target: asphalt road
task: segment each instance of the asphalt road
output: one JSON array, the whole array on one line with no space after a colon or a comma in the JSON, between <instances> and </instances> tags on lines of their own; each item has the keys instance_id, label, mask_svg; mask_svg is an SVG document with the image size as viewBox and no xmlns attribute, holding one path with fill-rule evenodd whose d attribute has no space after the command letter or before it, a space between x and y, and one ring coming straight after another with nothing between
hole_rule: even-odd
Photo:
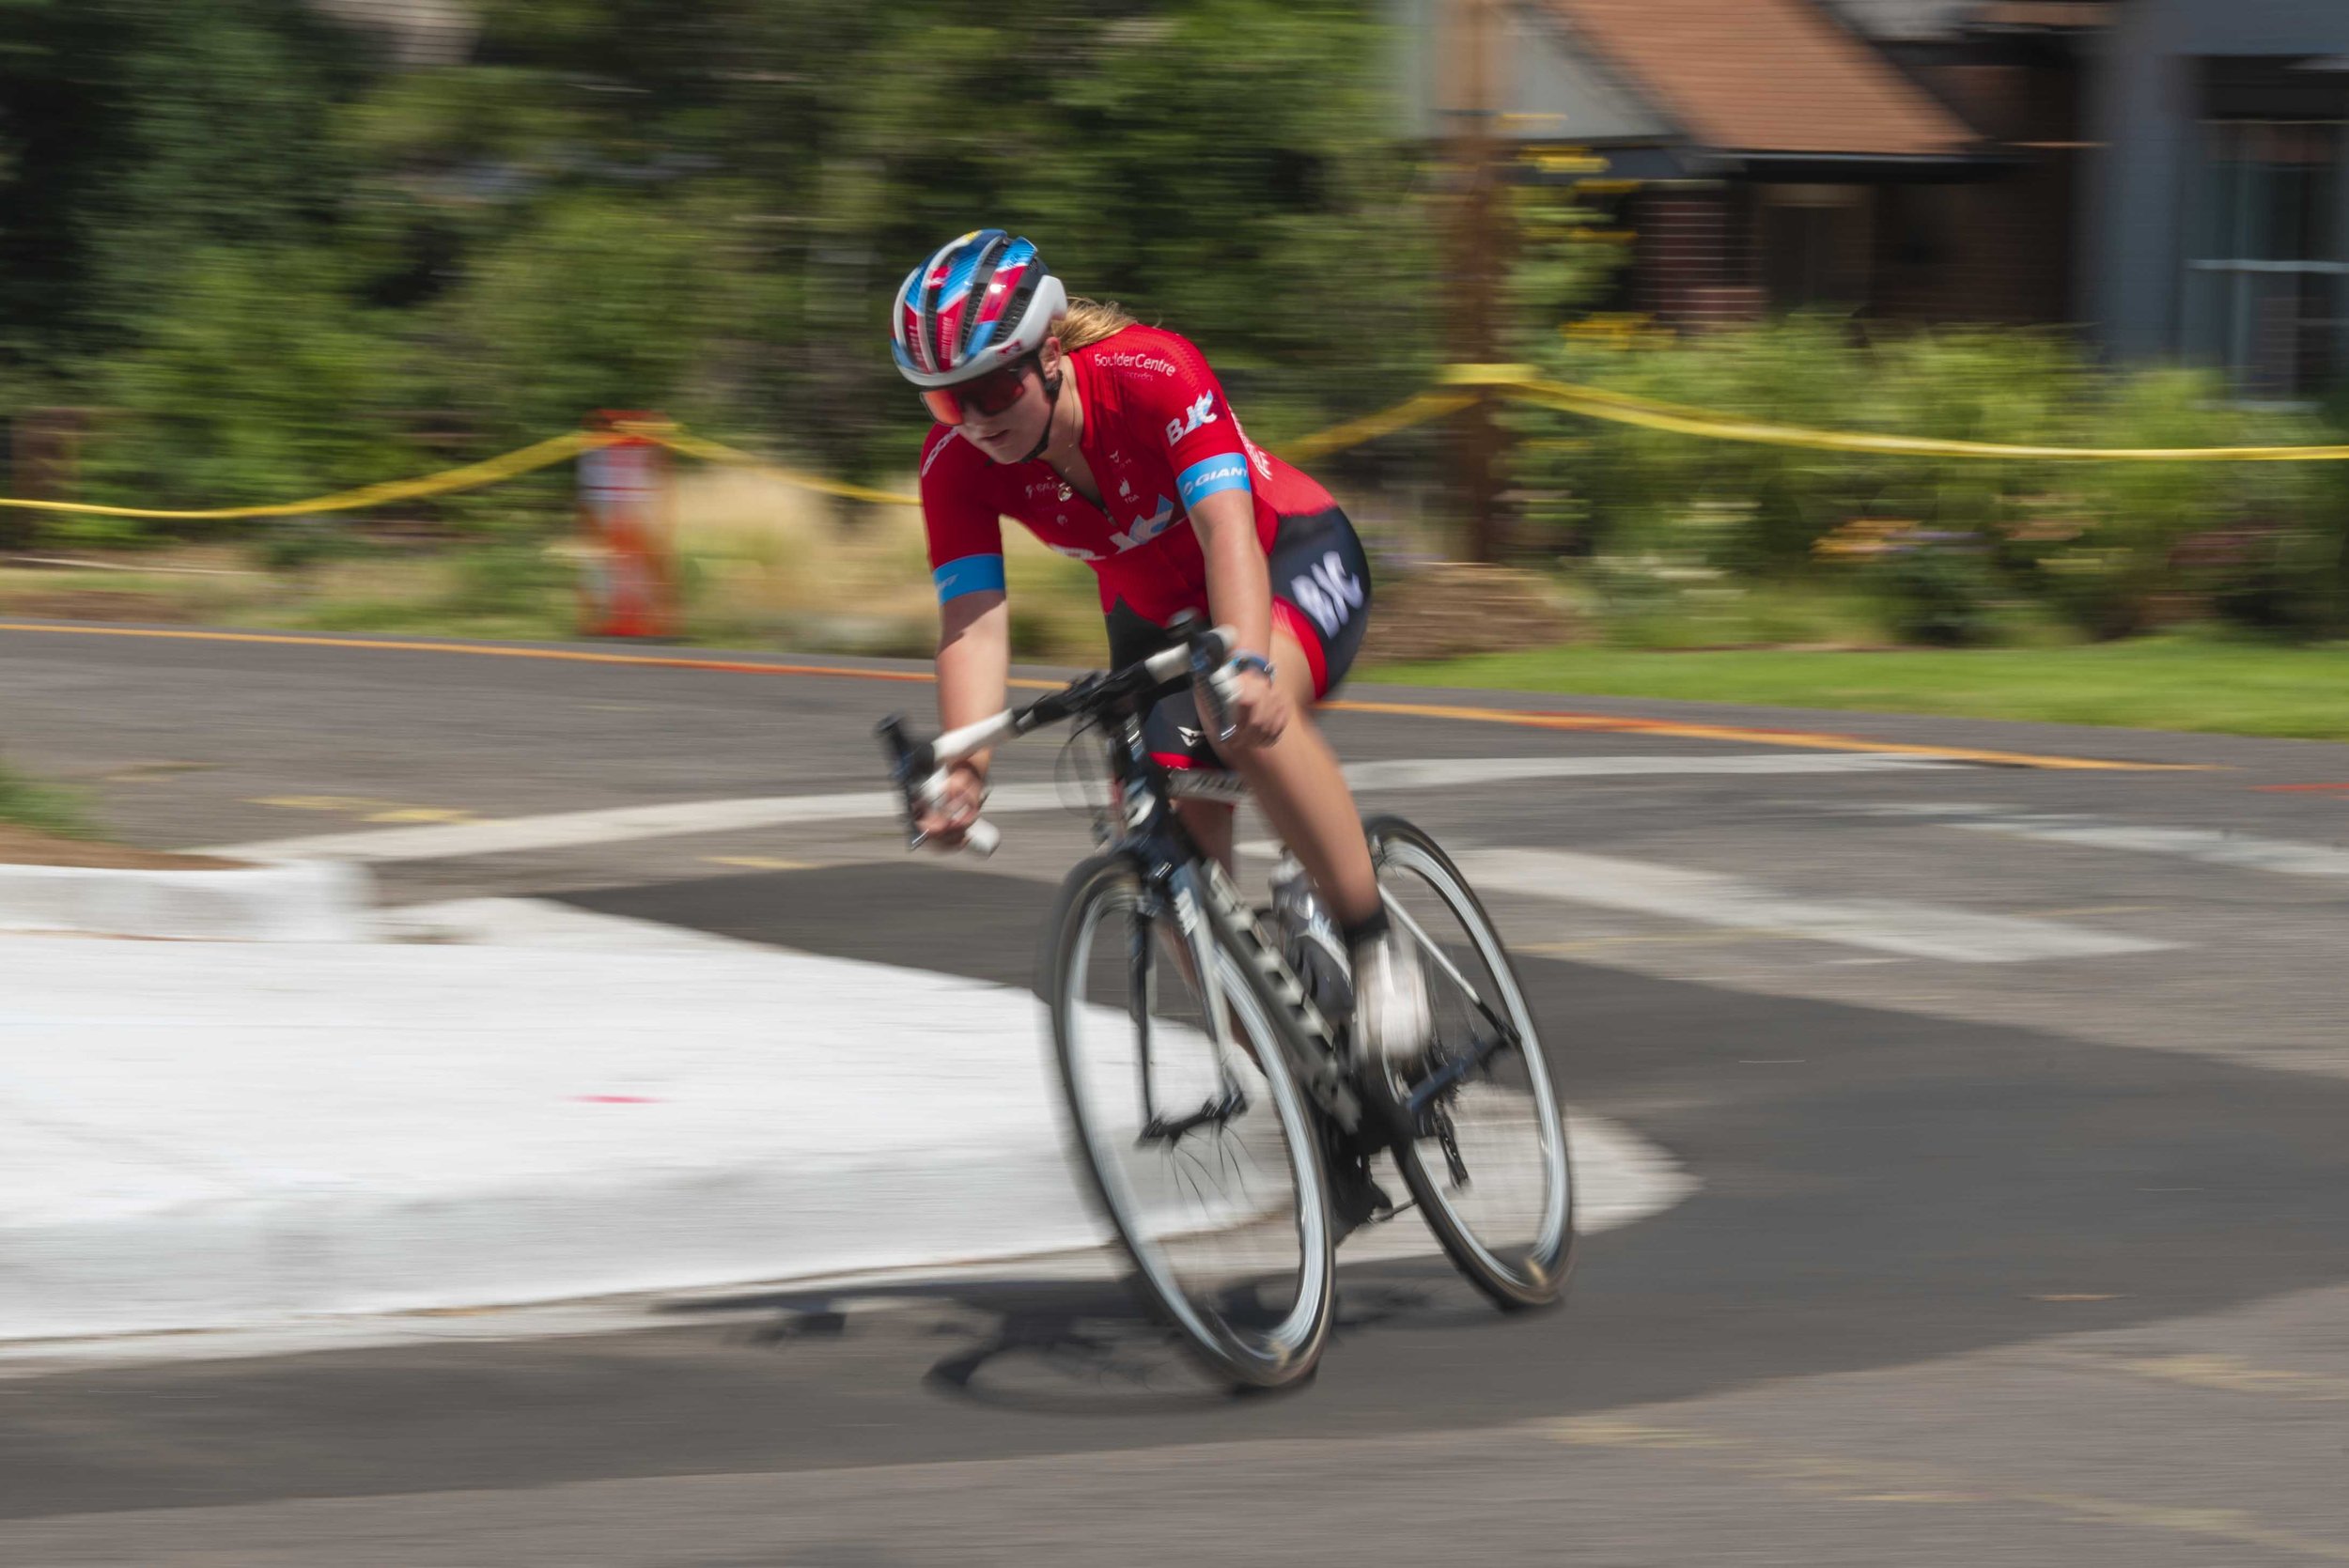
<instances>
[{"instance_id":1,"label":"asphalt road","mask_svg":"<svg viewBox=\"0 0 2349 1568\"><path fill-rule=\"evenodd\" d=\"M0 1562L33 1564L824 1564L1412 1560L1622 1563L2349 1562L2349 747L1594 700L1357 691L1365 704L1490 706L1486 717L1368 710L1329 716L1348 761L1480 764L1364 790L1470 857L1521 961L1568 1097L1661 1143L1702 1185L1677 1208L1589 1242L1563 1310L1503 1321L1434 1263L1345 1268L1339 1338L1313 1387L1273 1399L1208 1390L1114 1289L1046 1278L928 1281L679 1305L639 1330L556 1335L428 1319L368 1346L0 1369ZM364 833L387 898L524 894L803 949L1024 984L1054 879L1087 846L1082 821L1047 809L1008 815L995 862L909 862L884 816L611 831L593 840L512 848L511 825L559 814L876 789L873 718L928 699L895 665L825 675L439 652L0 630L0 739L11 763L80 783L123 836L167 847ZM1003 782L1049 783L1052 747L1008 755ZM2115 770L2024 765L2015 755L2165 765ZM2011 755L1934 765L1909 745ZM1856 758L1821 730L1893 754Z\"/></svg>"}]
</instances>

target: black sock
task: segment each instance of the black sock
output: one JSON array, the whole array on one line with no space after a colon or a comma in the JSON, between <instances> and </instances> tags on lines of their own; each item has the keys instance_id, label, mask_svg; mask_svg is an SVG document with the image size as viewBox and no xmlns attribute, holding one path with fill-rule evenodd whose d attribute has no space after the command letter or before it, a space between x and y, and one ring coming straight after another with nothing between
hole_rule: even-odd
<instances>
[{"instance_id":1,"label":"black sock","mask_svg":"<svg viewBox=\"0 0 2349 1568\"><path fill-rule=\"evenodd\" d=\"M1352 951L1366 942L1386 937L1390 929L1389 916L1382 903L1373 915L1363 921L1346 925L1343 933L1348 950Z\"/></svg>"}]
</instances>

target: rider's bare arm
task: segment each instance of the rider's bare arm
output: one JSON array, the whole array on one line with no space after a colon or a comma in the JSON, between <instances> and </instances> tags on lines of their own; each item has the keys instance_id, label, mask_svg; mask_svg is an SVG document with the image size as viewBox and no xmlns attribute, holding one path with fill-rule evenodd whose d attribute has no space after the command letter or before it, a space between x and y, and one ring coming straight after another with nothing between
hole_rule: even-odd
<instances>
[{"instance_id":1,"label":"rider's bare arm","mask_svg":"<svg viewBox=\"0 0 2349 1568\"><path fill-rule=\"evenodd\" d=\"M1192 506L1192 520L1205 559L1209 602L1215 622L1237 629L1238 649L1263 657L1271 653L1271 594L1268 560L1259 539L1253 504L1249 491L1241 488L1203 496ZM1236 726L1235 739L1247 746L1269 745L1285 730L1290 717L1288 703L1277 688L1253 670L1238 675L1236 709L1229 717Z\"/></svg>"},{"instance_id":2,"label":"rider's bare arm","mask_svg":"<svg viewBox=\"0 0 2349 1568\"><path fill-rule=\"evenodd\" d=\"M956 728L1002 710L1006 701L1010 647L1007 598L1001 590L965 594L941 605L941 637L936 660L940 718L944 728Z\"/></svg>"},{"instance_id":3,"label":"rider's bare arm","mask_svg":"<svg viewBox=\"0 0 2349 1568\"><path fill-rule=\"evenodd\" d=\"M1191 507L1192 523L1205 556L1210 609L1215 624L1236 628L1241 648L1263 655L1269 652L1271 627L1271 592L1267 557L1258 537L1254 503L1247 489L1221 491L1201 497Z\"/></svg>"},{"instance_id":4,"label":"rider's bare arm","mask_svg":"<svg viewBox=\"0 0 2349 1568\"><path fill-rule=\"evenodd\" d=\"M938 706L942 729L952 730L999 712L1006 706L1010 644L1007 597L999 590L964 593L941 605L941 631L936 660ZM959 833L975 816L991 753L981 753L950 770L948 797L919 826L952 848Z\"/></svg>"}]
</instances>

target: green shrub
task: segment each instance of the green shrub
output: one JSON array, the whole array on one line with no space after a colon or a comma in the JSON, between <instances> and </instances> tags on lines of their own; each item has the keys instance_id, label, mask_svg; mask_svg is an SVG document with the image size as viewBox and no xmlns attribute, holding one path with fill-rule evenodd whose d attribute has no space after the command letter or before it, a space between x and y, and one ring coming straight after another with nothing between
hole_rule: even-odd
<instances>
[{"instance_id":1,"label":"green shrub","mask_svg":"<svg viewBox=\"0 0 2349 1568\"><path fill-rule=\"evenodd\" d=\"M156 319L142 345L107 362L95 374L95 395L109 411L89 444L85 476L93 494L107 501L163 508L203 508L280 503L412 474L421 464L404 441L394 411L406 396L397 350L369 315L352 310L343 295L339 260L325 253L217 250L187 258L174 311ZM148 523L145 531L218 531L222 524Z\"/></svg>"},{"instance_id":2,"label":"green shrub","mask_svg":"<svg viewBox=\"0 0 2349 1568\"><path fill-rule=\"evenodd\" d=\"M453 584L439 608L456 617L532 617L549 613L575 589L575 570L534 542L519 539L482 545L464 551L453 559Z\"/></svg>"},{"instance_id":3,"label":"green shrub","mask_svg":"<svg viewBox=\"0 0 2349 1568\"><path fill-rule=\"evenodd\" d=\"M1848 575L1882 600L1886 624L1904 639L1954 645L1996 638L2019 606L2041 606L2095 638L2134 634L2171 621L2216 615L2294 637L2318 637L2342 626L2349 542L2349 474L2316 463L2122 460L2107 462L1896 456L1694 437L1514 406L1516 480L1536 549L1589 561L1602 582L1624 576L1609 563L1728 573L1732 579ZM1919 332L1864 343L1848 322L1817 316L1610 351L1563 340L1541 355L1547 373L1752 421L1833 431L1910 435L2006 444L2146 449L2323 443L2341 438L2318 417L2232 405L2215 378L2176 369L2105 372L2056 333L1978 330Z\"/></svg>"},{"instance_id":4,"label":"green shrub","mask_svg":"<svg viewBox=\"0 0 2349 1568\"><path fill-rule=\"evenodd\" d=\"M59 836L86 838L94 831L77 797L63 788L33 782L0 764L0 821Z\"/></svg>"},{"instance_id":5,"label":"green shrub","mask_svg":"<svg viewBox=\"0 0 2349 1568\"><path fill-rule=\"evenodd\" d=\"M1899 553L1878 569L1880 590L1888 604L1890 628L1902 641L1938 646L1968 646L1989 641L1994 620L1995 585L1974 551L1936 544Z\"/></svg>"}]
</instances>

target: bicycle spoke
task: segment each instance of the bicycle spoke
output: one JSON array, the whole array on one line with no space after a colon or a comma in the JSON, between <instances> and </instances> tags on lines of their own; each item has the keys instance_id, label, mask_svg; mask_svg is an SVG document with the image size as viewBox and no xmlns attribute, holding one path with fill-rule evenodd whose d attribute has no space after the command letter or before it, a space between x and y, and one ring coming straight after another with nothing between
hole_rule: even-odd
<instances>
[{"instance_id":1,"label":"bicycle spoke","mask_svg":"<svg viewBox=\"0 0 2349 1568\"><path fill-rule=\"evenodd\" d=\"M1428 981L1436 1043L1414 1069L1388 1087L1392 1113L1406 1138L1396 1156L1428 1222L1462 1270L1502 1305L1520 1306L1553 1298L1563 1281L1571 1246L1572 1187L1563 1129L1532 1019L1498 937L1456 871L1418 831L1390 820L1374 828L1382 896L1394 925L1408 933Z\"/></svg>"},{"instance_id":2,"label":"bicycle spoke","mask_svg":"<svg viewBox=\"0 0 2349 1568\"><path fill-rule=\"evenodd\" d=\"M1276 1061L1273 1075L1227 1042L1232 1027L1269 1037L1268 1027L1220 949L1195 943L1171 917L1146 918L1138 883L1128 869L1123 880L1109 877L1092 902L1072 911L1054 1003L1054 1028L1072 1109L1097 1186L1149 1295L1205 1348L1249 1381L1284 1381L1326 1333L1329 1241L1305 1101ZM1205 996L1196 982L1204 964L1221 984Z\"/></svg>"}]
</instances>

